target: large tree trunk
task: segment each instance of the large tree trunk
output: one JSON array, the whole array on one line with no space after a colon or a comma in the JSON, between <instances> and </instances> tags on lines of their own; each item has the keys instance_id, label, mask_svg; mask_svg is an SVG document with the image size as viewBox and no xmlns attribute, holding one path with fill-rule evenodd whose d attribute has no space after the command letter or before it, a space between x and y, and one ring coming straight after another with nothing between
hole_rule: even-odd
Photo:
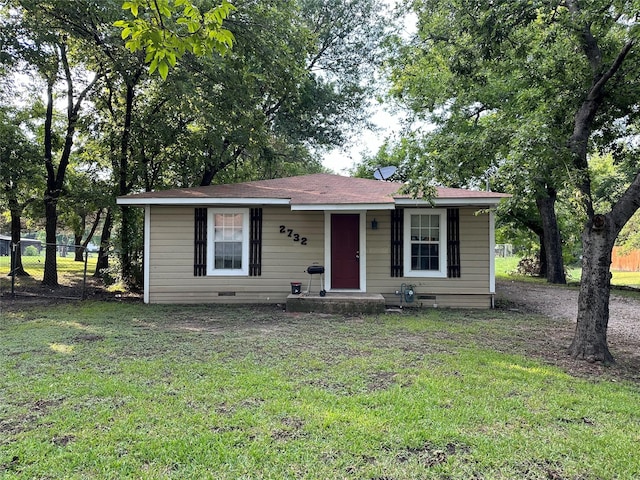
<instances>
[{"instance_id":1,"label":"large tree trunk","mask_svg":"<svg viewBox=\"0 0 640 480\"><path fill-rule=\"evenodd\" d=\"M621 229L640 207L640 174L638 174L625 192L613 206L611 212L606 215L593 215L588 222L582 235L583 245L583 262L576 331L568 353L575 358L610 363L614 361L607 345L607 331L609 318L610 274L612 251L616 239Z\"/></svg>"},{"instance_id":2,"label":"large tree trunk","mask_svg":"<svg viewBox=\"0 0 640 480\"><path fill-rule=\"evenodd\" d=\"M578 315L575 336L569 350L571 356L589 361L599 361L612 364L614 360L608 348L607 341L607 332L609 317L610 282L611 276L610 269L612 248L617 234L612 231L611 223L604 215L596 215L592 221L588 224L582 234L583 248L582 274L578 305Z\"/></svg>"},{"instance_id":3,"label":"large tree trunk","mask_svg":"<svg viewBox=\"0 0 640 480\"><path fill-rule=\"evenodd\" d=\"M84 260L84 256L85 248L82 244L82 235L79 235L75 234L74 237L74 261L79 262L83 262Z\"/></svg>"},{"instance_id":4,"label":"large tree trunk","mask_svg":"<svg viewBox=\"0 0 640 480\"><path fill-rule=\"evenodd\" d=\"M101 277L104 271L109 270L109 252L111 237L111 233L113 222L113 216L112 209L108 208L101 234L101 239L95 271L93 277Z\"/></svg>"},{"instance_id":5,"label":"large tree trunk","mask_svg":"<svg viewBox=\"0 0 640 480\"><path fill-rule=\"evenodd\" d=\"M44 154L45 166L47 174L47 184L43 199L45 208L45 259L43 279L43 284L50 286L58 286L56 248L57 208L57 203L59 192L55 169L53 162L53 89L56 78L49 78L47 84L47 99L44 129Z\"/></svg>"},{"instance_id":6,"label":"large tree trunk","mask_svg":"<svg viewBox=\"0 0 640 480\"><path fill-rule=\"evenodd\" d=\"M548 268L548 264L545 245L544 234L545 233L541 233L538 237L539 237L540 251L540 269L539 273L540 277L547 277Z\"/></svg>"},{"instance_id":7,"label":"large tree trunk","mask_svg":"<svg viewBox=\"0 0 640 480\"><path fill-rule=\"evenodd\" d=\"M46 221L45 226L45 262L44 269L43 284L49 286L58 286L57 263L56 253L57 245L56 233L57 229L57 203L58 199L51 195L46 195L44 200Z\"/></svg>"},{"instance_id":8,"label":"large tree trunk","mask_svg":"<svg viewBox=\"0 0 640 480\"><path fill-rule=\"evenodd\" d=\"M543 229L544 241L543 243L546 262L546 278L549 283L558 284L566 284L566 279L562 255L562 245L560 232L555 211L556 195L555 191L549 190L547 196L535 200L540 214ZM541 247L541 258L543 252Z\"/></svg>"},{"instance_id":9,"label":"large tree trunk","mask_svg":"<svg viewBox=\"0 0 640 480\"><path fill-rule=\"evenodd\" d=\"M21 236L21 219L22 209L18 206L18 202L13 199L9 200L11 219L11 239L13 260L12 261L12 275L21 276L29 276L29 274L24 270L22 260L22 250L20 242Z\"/></svg>"}]
</instances>

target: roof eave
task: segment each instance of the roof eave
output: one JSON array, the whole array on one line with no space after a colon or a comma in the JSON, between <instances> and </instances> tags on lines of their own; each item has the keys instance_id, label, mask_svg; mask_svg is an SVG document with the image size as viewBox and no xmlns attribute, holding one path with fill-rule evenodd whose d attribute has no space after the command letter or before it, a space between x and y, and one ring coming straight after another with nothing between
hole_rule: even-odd
<instances>
[{"instance_id":1,"label":"roof eave","mask_svg":"<svg viewBox=\"0 0 640 480\"><path fill-rule=\"evenodd\" d=\"M459 198L436 198L431 201L418 199L404 198L396 198L395 202L375 203L351 203L329 204L291 204L291 199L279 198L252 198L248 197L240 198L182 198L134 197L117 197L117 205L138 206L152 205L163 206L183 206L258 205L291 205L291 211L329 211L352 210L392 210L399 206L403 207L458 206L495 206L501 201L503 197Z\"/></svg>"},{"instance_id":2,"label":"roof eave","mask_svg":"<svg viewBox=\"0 0 640 480\"><path fill-rule=\"evenodd\" d=\"M369 203L365 204L355 203L346 203L344 204L291 204L291 211L337 211L356 210L360 211L365 210L391 210L395 209L395 203Z\"/></svg>"},{"instance_id":3,"label":"roof eave","mask_svg":"<svg viewBox=\"0 0 640 480\"><path fill-rule=\"evenodd\" d=\"M118 205L142 206L149 205L181 206L184 205L257 205L290 205L290 199L272 198L214 198L210 197L204 198L168 198L146 197L142 198L136 197L118 197L116 201Z\"/></svg>"},{"instance_id":4,"label":"roof eave","mask_svg":"<svg viewBox=\"0 0 640 480\"><path fill-rule=\"evenodd\" d=\"M497 206L502 199L502 197L486 197L484 198L435 198L430 201L417 199L403 198L396 199L395 206L409 207L411 206L418 207L426 207L433 206L438 207L453 206Z\"/></svg>"}]
</instances>

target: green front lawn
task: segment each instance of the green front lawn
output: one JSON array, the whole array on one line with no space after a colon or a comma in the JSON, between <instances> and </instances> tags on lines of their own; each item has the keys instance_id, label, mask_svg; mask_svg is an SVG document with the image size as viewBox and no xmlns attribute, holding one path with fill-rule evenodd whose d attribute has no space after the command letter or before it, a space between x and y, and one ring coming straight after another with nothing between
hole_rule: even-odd
<instances>
[{"instance_id":1,"label":"green front lawn","mask_svg":"<svg viewBox=\"0 0 640 480\"><path fill-rule=\"evenodd\" d=\"M0 478L193 478L224 478L495 479L526 478L632 479L640 476L640 448L639 384L623 380L611 381L615 368L600 377L576 378L543 361L566 341L554 338L555 332L567 333L568 326L518 312L441 310L366 317L286 314L274 307L156 306L112 303L89 302L9 311L1 311L0 336Z\"/></svg>"}]
</instances>

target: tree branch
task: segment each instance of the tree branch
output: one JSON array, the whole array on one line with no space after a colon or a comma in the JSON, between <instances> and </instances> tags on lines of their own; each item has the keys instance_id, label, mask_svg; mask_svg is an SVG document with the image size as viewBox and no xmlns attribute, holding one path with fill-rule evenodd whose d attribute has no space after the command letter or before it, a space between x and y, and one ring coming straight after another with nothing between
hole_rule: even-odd
<instances>
[{"instance_id":1,"label":"tree branch","mask_svg":"<svg viewBox=\"0 0 640 480\"><path fill-rule=\"evenodd\" d=\"M624 193L612 208L610 214L616 229L618 233L636 211L640 210L640 173L638 173L633 181Z\"/></svg>"}]
</instances>

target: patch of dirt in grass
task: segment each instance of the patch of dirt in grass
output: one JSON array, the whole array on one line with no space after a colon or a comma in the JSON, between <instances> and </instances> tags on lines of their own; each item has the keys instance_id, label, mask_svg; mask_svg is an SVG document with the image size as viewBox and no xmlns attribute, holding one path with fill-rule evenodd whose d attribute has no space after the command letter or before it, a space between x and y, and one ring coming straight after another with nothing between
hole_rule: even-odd
<instances>
[{"instance_id":1,"label":"patch of dirt in grass","mask_svg":"<svg viewBox=\"0 0 640 480\"><path fill-rule=\"evenodd\" d=\"M350 395L351 393L350 386L344 383L333 380L329 380L324 378L320 378L318 379L314 379L302 382L303 384L314 388L319 388L327 391L332 393L336 395Z\"/></svg>"},{"instance_id":2,"label":"patch of dirt in grass","mask_svg":"<svg viewBox=\"0 0 640 480\"><path fill-rule=\"evenodd\" d=\"M27 413L19 414L14 414L9 417L0 419L0 443L11 443L11 437L25 431L27 431L35 426L39 418L46 415L50 410L62 404L63 399L49 399L47 400L41 399L29 404L25 405L28 409Z\"/></svg>"},{"instance_id":3,"label":"patch of dirt in grass","mask_svg":"<svg viewBox=\"0 0 640 480\"><path fill-rule=\"evenodd\" d=\"M27 416L21 417L16 416L12 418L8 418L0 420L0 432L2 439L0 440L0 444L6 443L10 443L10 437L23 431L26 430L26 426L34 417Z\"/></svg>"},{"instance_id":4,"label":"patch of dirt in grass","mask_svg":"<svg viewBox=\"0 0 640 480\"><path fill-rule=\"evenodd\" d=\"M519 477L525 480L543 479L554 480L563 480L577 477L569 477L564 474L561 466L557 462L553 462L546 460L539 461L531 460L520 466L519 471Z\"/></svg>"},{"instance_id":5,"label":"patch of dirt in grass","mask_svg":"<svg viewBox=\"0 0 640 480\"><path fill-rule=\"evenodd\" d=\"M300 438L304 436L304 432L303 429L304 425L304 421L297 417L286 417L282 419L282 428L275 429L271 433L271 437L275 440L290 440Z\"/></svg>"},{"instance_id":6,"label":"patch of dirt in grass","mask_svg":"<svg viewBox=\"0 0 640 480\"><path fill-rule=\"evenodd\" d=\"M63 447L67 445L75 440L75 437L72 435L64 435L60 436L57 436L52 439L52 443L57 446Z\"/></svg>"},{"instance_id":7,"label":"patch of dirt in grass","mask_svg":"<svg viewBox=\"0 0 640 480\"><path fill-rule=\"evenodd\" d=\"M102 335L86 333L87 334L80 334L74 337L73 340L75 342L79 342L88 343L100 341L104 340L105 337Z\"/></svg>"},{"instance_id":8,"label":"patch of dirt in grass","mask_svg":"<svg viewBox=\"0 0 640 480\"><path fill-rule=\"evenodd\" d=\"M47 400L39 400L34 403L32 407L32 411L37 412L42 415L46 414L51 408L61 405L63 401L62 399L51 399Z\"/></svg>"},{"instance_id":9,"label":"patch of dirt in grass","mask_svg":"<svg viewBox=\"0 0 640 480\"><path fill-rule=\"evenodd\" d=\"M396 383L396 379L397 373L395 372L382 371L376 372L370 374L368 379L369 381L367 389L371 392L375 391L386 390L392 386Z\"/></svg>"},{"instance_id":10,"label":"patch of dirt in grass","mask_svg":"<svg viewBox=\"0 0 640 480\"><path fill-rule=\"evenodd\" d=\"M404 449L397 453L396 457L399 462L406 462L415 459L423 466L429 468L446 462L449 457L459 454L465 454L470 452L470 447L456 443L449 443L440 448L429 443L427 443L421 447Z\"/></svg>"}]
</instances>

